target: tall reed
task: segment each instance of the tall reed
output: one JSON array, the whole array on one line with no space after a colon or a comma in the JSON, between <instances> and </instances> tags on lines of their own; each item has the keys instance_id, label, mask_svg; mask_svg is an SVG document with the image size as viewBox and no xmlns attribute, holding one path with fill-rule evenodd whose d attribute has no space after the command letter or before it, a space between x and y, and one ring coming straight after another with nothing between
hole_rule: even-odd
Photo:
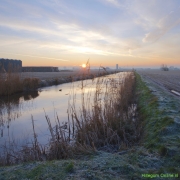
<instances>
[{"instance_id":1,"label":"tall reed","mask_svg":"<svg viewBox=\"0 0 180 180\"><path fill-rule=\"evenodd\" d=\"M82 107L80 112L78 112L75 105L71 105L68 112L72 122L72 127L76 129L74 133L75 138L77 142L81 144L85 144L94 148L101 149L110 148L110 147L118 149L131 146L136 143L139 137L138 119L134 119L135 114L135 110L133 105L134 101L133 97L135 82L134 74L132 72L127 74L123 79L119 77L118 79L111 79L106 80L102 78L97 79L96 88L93 99L94 97L93 105L90 101L90 97L85 99L83 90L84 88L82 83ZM105 85L105 89L103 93L103 89Z\"/></svg>"},{"instance_id":2,"label":"tall reed","mask_svg":"<svg viewBox=\"0 0 180 180\"><path fill-rule=\"evenodd\" d=\"M123 78L121 75L117 78L102 78L92 79L92 86L95 86L94 93L86 92L86 81L81 81L81 107L77 107L76 99L75 86L72 90L72 93L70 97L68 109L68 121L64 124L61 123L57 114L56 115L56 124L54 128L48 116L45 111L45 117L48 124L51 137L49 142L43 146L39 144L35 129L36 125L32 116L32 126L34 137L34 141L27 145L21 146L21 150L15 148L16 144L14 141L1 147L0 151L5 154L0 153L0 165L4 165L37 160L48 160L57 159L72 158L99 150L103 150L112 152L128 148L136 144L140 138L141 128L136 113L136 107L134 99L135 77L133 71L128 73L124 73Z\"/></svg>"},{"instance_id":3,"label":"tall reed","mask_svg":"<svg viewBox=\"0 0 180 180\"><path fill-rule=\"evenodd\" d=\"M20 72L10 71L7 73L0 73L0 96L9 95L15 94L16 93L24 91L33 91L37 89L39 85L39 79L37 78L27 78L23 79L21 78L21 74Z\"/></svg>"},{"instance_id":4,"label":"tall reed","mask_svg":"<svg viewBox=\"0 0 180 180\"><path fill-rule=\"evenodd\" d=\"M10 95L14 93L15 92L23 91L22 90L23 87L21 82L20 73L18 72L13 72L9 71L8 73L0 73L0 95Z\"/></svg>"}]
</instances>

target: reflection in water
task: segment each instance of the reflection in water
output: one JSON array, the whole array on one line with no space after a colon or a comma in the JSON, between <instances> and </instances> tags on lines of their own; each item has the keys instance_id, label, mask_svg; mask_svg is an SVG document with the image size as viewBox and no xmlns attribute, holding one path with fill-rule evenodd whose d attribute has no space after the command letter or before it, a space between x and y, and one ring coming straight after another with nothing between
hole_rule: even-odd
<instances>
[{"instance_id":1,"label":"reflection in water","mask_svg":"<svg viewBox=\"0 0 180 180\"><path fill-rule=\"evenodd\" d=\"M9 96L1 96L0 103L0 107L2 103L3 104L7 104L11 103L14 104L18 104L20 100L21 99L26 100L24 101L29 100L30 100L35 98L39 96L39 95L38 91L32 91L34 92L22 93L21 93Z\"/></svg>"},{"instance_id":2,"label":"reflection in water","mask_svg":"<svg viewBox=\"0 0 180 180\"><path fill-rule=\"evenodd\" d=\"M58 115L59 120L62 124L68 120L68 104L73 101L72 104L76 104L77 109L82 109L82 91L85 98L85 102L88 103L89 108L92 104L93 100L93 94L96 90L96 83L97 79L96 78L92 80L80 81L76 82L63 84L56 86L46 87L42 88L40 92L35 92L21 95L17 95L6 97L0 99L0 136L4 136L0 140L0 146L4 143L1 141L6 141L10 137L21 140L26 137L31 138L33 137L32 121L31 116L32 114L34 121L35 131L38 135L38 141L42 144L46 144L50 136L48 129L48 125L46 121L45 114L46 113L51 121L52 127L56 127L57 117ZM109 78L119 78L116 76L121 76L123 82L123 77L127 74L123 73L112 75L106 77L104 83L104 87ZM102 100L103 98L103 92L102 94Z\"/></svg>"},{"instance_id":3,"label":"reflection in water","mask_svg":"<svg viewBox=\"0 0 180 180\"><path fill-rule=\"evenodd\" d=\"M33 105L32 104L33 101L32 100L29 104L28 101L34 99L39 96L39 93L37 91L35 92L17 94L9 96L1 97L0 102L0 123L1 137L3 137L3 129L6 125L9 130L10 122L13 120L17 119L21 116L25 109L26 109ZM27 101L26 103L24 102Z\"/></svg>"}]
</instances>

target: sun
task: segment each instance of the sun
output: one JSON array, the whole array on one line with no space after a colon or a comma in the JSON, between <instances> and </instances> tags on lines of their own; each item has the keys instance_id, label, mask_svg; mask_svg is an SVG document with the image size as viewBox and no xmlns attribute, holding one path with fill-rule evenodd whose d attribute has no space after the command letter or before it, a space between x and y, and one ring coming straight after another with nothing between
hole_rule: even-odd
<instances>
[{"instance_id":1,"label":"sun","mask_svg":"<svg viewBox=\"0 0 180 180\"><path fill-rule=\"evenodd\" d=\"M82 68L86 68L86 64L82 64L82 66L81 64Z\"/></svg>"}]
</instances>

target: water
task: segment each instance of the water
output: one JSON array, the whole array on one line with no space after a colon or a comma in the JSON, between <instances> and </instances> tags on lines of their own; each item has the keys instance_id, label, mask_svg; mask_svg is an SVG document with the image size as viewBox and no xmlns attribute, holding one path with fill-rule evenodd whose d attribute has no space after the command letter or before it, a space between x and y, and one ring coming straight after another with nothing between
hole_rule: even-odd
<instances>
[{"instance_id":1,"label":"water","mask_svg":"<svg viewBox=\"0 0 180 180\"><path fill-rule=\"evenodd\" d=\"M68 102L73 102L72 95L74 91L76 94L76 98L75 105L80 108L81 104L82 82L78 81L73 83L68 83L60 85L42 88L35 92L27 94L21 94L3 98L0 99L0 146L6 141L10 139L23 140L29 140L33 139L32 116L35 124L35 130L38 135L38 141L44 144L48 142L46 141L50 138L50 134L48 129L48 125L45 116L45 112L50 119L52 126L55 126L56 122L56 116L58 115L60 121L63 123L67 122L67 116ZM93 81L89 80L84 81L83 86L84 93L87 95L89 91L92 94L96 89L95 86L97 78ZM112 78L116 79L119 75L122 79L127 73L119 73L115 75L110 75L106 77L106 81L108 78ZM92 95L91 97L91 103L93 100Z\"/></svg>"}]
</instances>

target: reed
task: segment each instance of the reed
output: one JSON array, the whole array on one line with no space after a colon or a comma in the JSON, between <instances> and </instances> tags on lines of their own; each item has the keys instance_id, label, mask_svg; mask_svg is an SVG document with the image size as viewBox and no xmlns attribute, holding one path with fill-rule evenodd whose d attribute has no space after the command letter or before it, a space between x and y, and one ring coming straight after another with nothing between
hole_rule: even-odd
<instances>
[{"instance_id":1,"label":"reed","mask_svg":"<svg viewBox=\"0 0 180 180\"><path fill-rule=\"evenodd\" d=\"M21 74L17 72L13 72L9 71L8 73L4 74L5 73L0 73L0 95L10 95L16 92L18 92L22 91L22 85L20 75Z\"/></svg>"},{"instance_id":2,"label":"reed","mask_svg":"<svg viewBox=\"0 0 180 180\"><path fill-rule=\"evenodd\" d=\"M136 107L134 98L135 80L134 72L124 73L124 77L120 76L116 79L110 78L104 78L100 77L92 80L92 86L95 86L95 92L86 92L86 81L81 80L81 102L82 100L81 108L77 107L76 102L75 86L72 90L72 93L69 99L68 114L68 121L64 124L61 123L57 114L55 118L56 124L54 128L48 116L45 111L45 117L48 124L51 138L47 144L43 146L39 144L35 128L36 126L32 116L32 128L34 136L34 139L31 143L21 146L20 151L17 147L15 141L5 145L0 156L0 165L11 165L20 162L24 162L38 160L38 161L47 160L71 158L75 158L86 154L90 154L100 150L112 152L118 151L122 149L126 149L138 143L141 132L141 126L139 125L139 121L136 114Z\"/></svg>"},{"instance_id":3,"label":"reed","mask_svg":"<svg viewBox=\"0 0 180 180\"><path fill-rule=\"evenodd\" d=\"M93 97L89 97L85 99L83 90L84 88L82 83L82 107L80 112L77 111L75 105L71 105L68 112L72 122L72 127L75 127L76 129L73 135L78 143L86 145L96 149L114 149L118 150L126 147L130 147L138 142L140 132L140 128L138 128L138 118L135 119L135 108L133 96L134 93L135 79L133 72L125 74L127 75L122 79L119 76L118 80L112 79L106 80L102 78L97 79L96 86L96 90L94 94L94 100L93 104L89 101ZM106 91L102 92L103 86L105 86L105 90ZM90 103L92 105L90 108Z\"/></svg>"},{"instance_id":4,"label":"reed","mask_svg":"<svg viewBox=\"0 0 180 180\"><path fill-rule=\"evenodd\" d=\"M39 86L39 79L37 78L25 78L25 80L24 78L22 82L23 88L23 90L28 91L32 91L36 90Z\"/></svg>"},{"instance_id":5,"label":"reed","mask_svg":"<svg viewBox=\"0 0 180 180\"><path fill-rule=\"evenodd\" d=\"M39 79L37 78L28 78L22 79L21 77L21 73L19 72L14 71L10 71L7 73L0 73L0 96L11 95L19 92L26 91L33 91L37 89L39 85Z\"/></svg>"}]
</instances>

